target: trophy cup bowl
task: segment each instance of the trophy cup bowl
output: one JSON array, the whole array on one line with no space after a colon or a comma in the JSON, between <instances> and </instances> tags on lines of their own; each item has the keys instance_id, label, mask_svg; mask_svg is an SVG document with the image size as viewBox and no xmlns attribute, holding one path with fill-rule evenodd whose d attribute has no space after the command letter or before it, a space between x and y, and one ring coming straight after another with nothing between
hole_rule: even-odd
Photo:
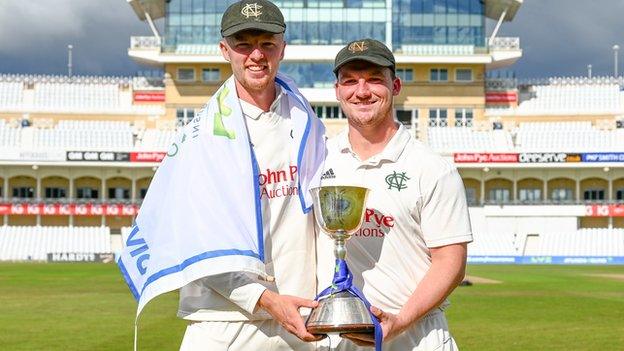
<instances>
[{"instance_id":1,"label":"trophy cup bowl","mask_svg":"<svg viewBox=\"0 0 624 351\"><path fill-rule=\"evenodd\" d=\"M365 211L365 204L369 189L355 186L322 186L311 189L314 203L315 217L319 226L334 240L334 253L336 258L344 260L346 256L345 243L361 226ZM357 333L373 333L374 327L369 312L363 301L348 291L344 291L333 294L333 293L319 300L319 305L313 309L306 322L306 327L311 334Z\"/></svg>"}]
</instances>

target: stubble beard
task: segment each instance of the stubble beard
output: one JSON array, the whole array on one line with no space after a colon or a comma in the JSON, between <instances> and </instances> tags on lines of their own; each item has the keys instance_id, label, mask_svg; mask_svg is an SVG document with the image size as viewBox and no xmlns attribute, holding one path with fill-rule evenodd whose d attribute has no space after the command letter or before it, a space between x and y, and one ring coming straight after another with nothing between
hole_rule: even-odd
<instances>
[{"instance_id":1,"label":"stubble beard","mask_svg":"<svg viewBox=\"0 0 624 351\"><path fill-rule=\"evenodd\" d=\"M275 75L272 74L272 70L264 77L260 79L255 79L251 78L246 75L246 70L244 66L240 74L240 77L236 77L242 87L246 90L250 92L257 92L265 90L270 86L270 84L274 82Z\"/></svg>"},{"instance_id":2,"label":"stubble beard","mask_svg":"<svg viewBox=\"0 0 624 351\"><path fill-rule=\"evenodd\" d=\"M388 115L392 116L391 112L393 104L393 100L391 100L387 108L383 107L376 111L367 112L367 115L363 118L358 118L358 112L354 109L353 117L347 116L350 123L357 127L364 128L369 128L377 126L382 124L388 116Z\"/></svg>"},{"instance_id":3,"label":"stubble beard","mask_svg":"<svg viewBox=\"0 0 624 351\"><path fill-rule=\"evenodd\" d=\"M250 91L262 91L268 88L269 84L274 80L270 78L272 77L267 76L260 80L252 79L245 79L241 81L241 85L246 89Z\"/></svg>"}]
</instances>

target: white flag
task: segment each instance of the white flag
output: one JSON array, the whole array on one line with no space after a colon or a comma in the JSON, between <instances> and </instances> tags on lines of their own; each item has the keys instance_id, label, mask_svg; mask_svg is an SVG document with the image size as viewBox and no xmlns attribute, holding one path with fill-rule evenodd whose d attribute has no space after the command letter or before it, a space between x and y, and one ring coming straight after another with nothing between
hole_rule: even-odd
<instances>
[{"instance_id":1,"label":"white flag","mask_svg":"<svg viewBox=\"0 0 624 351\"><path fill-rule=\"evenodd\" d=\"M244 271L265 276L259 173L237 95L233 76L223 84L198 115L179 133L154 177L136 219L136 223L126 241L124 249L117 262L130 289L138 303L137 316L149 301L160 294L177 289L199 278L227 272ZM303 211L308 212L311 207L310 187L319 186L325 152L324 127L288 77L279 74L276 81L288 95L293 123L294 146L292 151L298 162L299 192Z\"/></svg>"}]
</instances>

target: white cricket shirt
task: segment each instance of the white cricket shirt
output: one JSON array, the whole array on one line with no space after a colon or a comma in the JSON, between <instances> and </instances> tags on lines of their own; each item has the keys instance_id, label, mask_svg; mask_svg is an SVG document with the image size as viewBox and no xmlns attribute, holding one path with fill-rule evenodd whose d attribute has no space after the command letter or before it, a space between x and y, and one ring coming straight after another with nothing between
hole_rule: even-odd
<instances>
[{"instance_id":1,"label":"white cricket shirt","mask_svg":"<svg viewBox=\"0 0 624 351\"><path fill-rule=\"evenodd\" d=\"M428 248L473 241L463 183L454 165L447 161L410 135L401 124L397 131L381 153L361 162L351 148L346 130L328 142L328 156L321 185L355 185L367 187L370 191L366 205L366 212L362 226L347 242L347 262L354 277L354 283L372 304L396 315L407 301L431 265L431 256ZM326 235L319 235L319 288L323 289L331 283L334 261L332 240Z\"/></svg>"},{"instance_id":2,"label":"white cricket shirt","mask_svg":"<svg viewBox=\"0 0 624 351\"><path fill-rule=\"evenodd\" d=\"M277 85L276 98L267 112L247 102L240 100L242 111L245 116L250 137L260 170L259 179L263 221L265 261L267 273L276 278L274 283L263 282L245 273L228 273L201 279L187 285L180 290L180 305L178 316L191 320L208 321L233 321L267 319L271 316L264 311L254 311L257 301L266 287L278 293L313 299L316 291L316 265L314 225L312 214L303 214L298 194L298 183L297 160L291 159L292 123L290 116L290 97Z\"/></svg>"}]
</instances>

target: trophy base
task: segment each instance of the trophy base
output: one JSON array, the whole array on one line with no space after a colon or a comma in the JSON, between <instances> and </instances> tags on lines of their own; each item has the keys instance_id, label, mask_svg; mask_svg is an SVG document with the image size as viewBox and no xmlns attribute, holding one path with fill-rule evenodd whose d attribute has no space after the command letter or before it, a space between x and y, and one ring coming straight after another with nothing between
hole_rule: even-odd
<instances>
[{"instance_id":1,"label":"trophy base","mask_svg":"<svg viewBox=\"0 0 624 351\"><path fill-rule=\"evenodd\" d=\"M370 314L363 301L346 291L326 297L320 300L318 306L313 309L306 323L307 330L312 334L345 333L370 333L374 332L374 326L372 322Z\"/></svg>"},{"instance_id":2,"label":"trophy base","mask_svg":"<svg viewBox=\"0 0 624 351\"><path fill-rule=\"evenodd\" d=\"M319 335L335 333L339 334L346 333L367 333L374 334L374 325L370 324L353 324L351 325L345 325L335 326L331 325L323 326L322 325L316 326L308 326L307 329L311 334Z\"/></svg>"}]
</instances>

